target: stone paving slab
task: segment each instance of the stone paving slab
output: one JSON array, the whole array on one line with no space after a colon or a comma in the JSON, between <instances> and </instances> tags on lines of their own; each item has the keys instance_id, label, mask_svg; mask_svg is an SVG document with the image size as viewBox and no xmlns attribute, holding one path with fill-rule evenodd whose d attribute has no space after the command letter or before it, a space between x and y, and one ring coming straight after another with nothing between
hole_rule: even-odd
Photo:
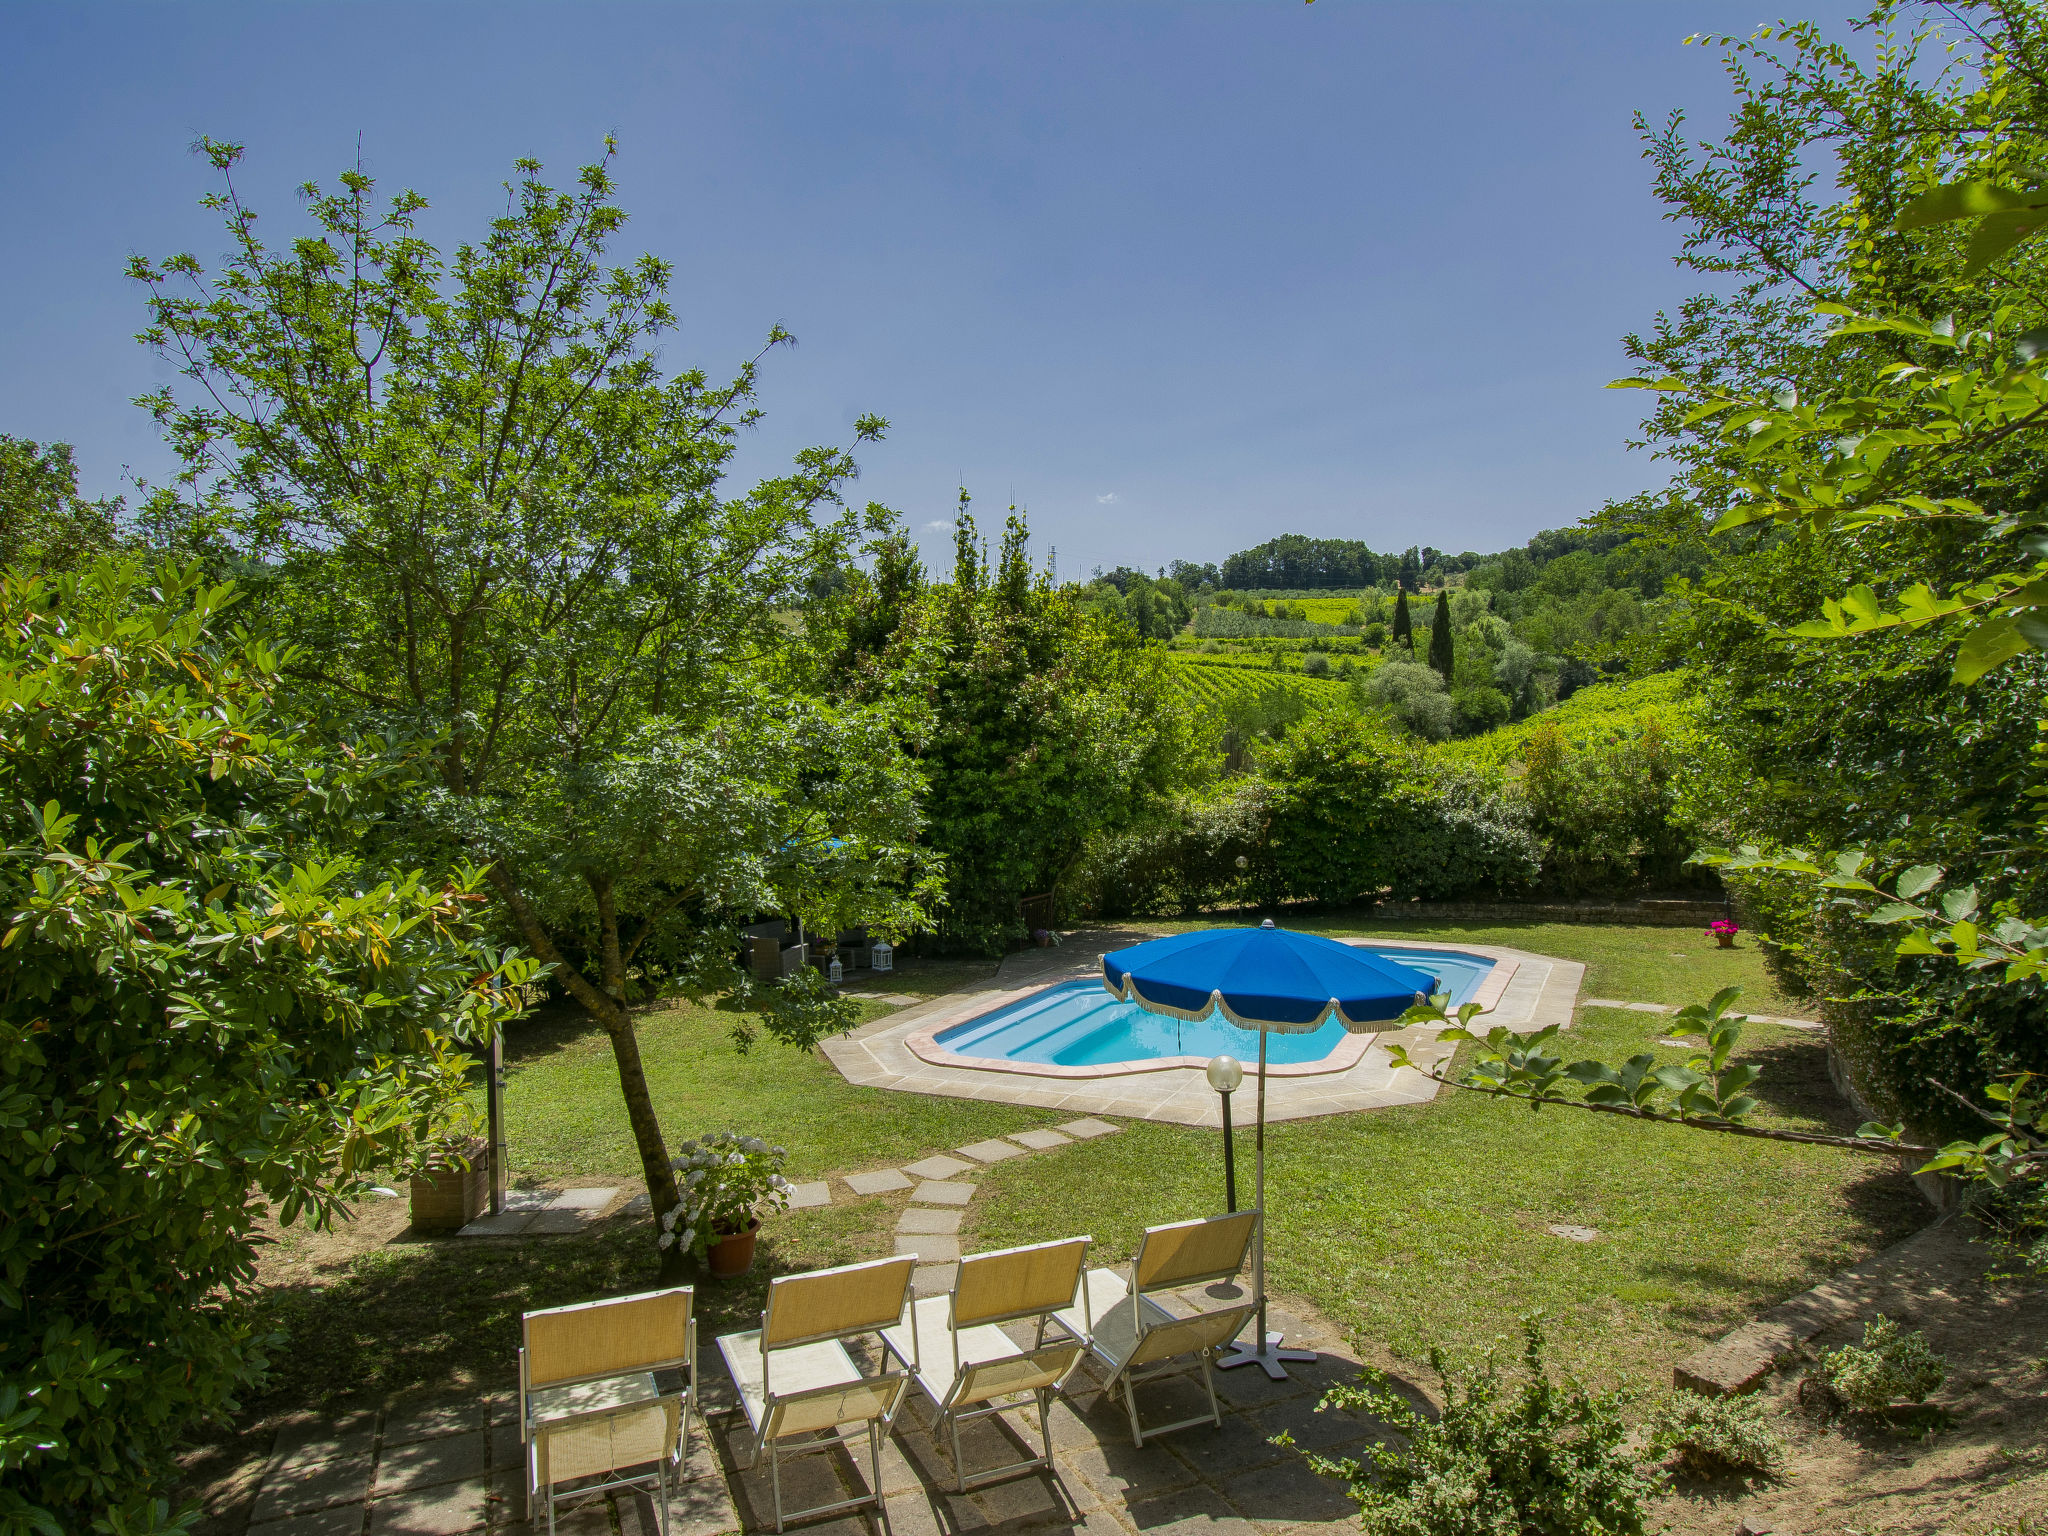
<instances>
[{"instance_id":1,"label":"stone paving slab","mask_svg":"<svg viewBox=\"0 0 2048 1536\"><path fill-rule=\"evenodd\" d=\"M865 1196L873 1196L911 1187L913 1181L895 1168L845 1176L844 1182L856 1193Z\"/></svg>"},{"instance_id":2,"label":"stone paving slab","mask_svg":"<svg viewBox=\"0 0 2048 1536\"><path fill-rule=\"evenodd\" d=\"M933 1209L910 1207L902 1212L895 1230L904 1234L922 1234L957 1235L964 1215L963 1211L955 1209Z\"/></svg>"},{"instance_id":3,"label":"stone paving slab","mask_svg":"<svg viewBox=\"0 0 2048 1536\"><path fill-rule=\"evenodd\" d=\"M353 1458L322 1463L296 1475L267 1480L256 1500L251 1521L260 1522L343 1504L359 1503L370 1491L371 1467L367 1458Z\"/></svg>"},{"instance_id":4,"label":"stone paving slab","mask_svg":"<svg viewBox=\"0 0 2048 1536\"><path fill-rule=\"evenodd\" d=\"M963 1156L982 1164L990 1164L1010 1158L1025 1155L1025 1149L1004 1140L990 1139L955 1149Z\"/></svg>"},{"instance_id":5,"label":"stone paving slab","mask_svg":"<svg viewBox=\"0 0 2048 1536\"><path fill-rule=\"evenodd\" d=\"M584 1209L551 1209L533 1214L525 1230L528 1235L567 1235L579 1233L587 1229L597 1218L595 1213Z\"/></svg>"},{"instance_id":6,"label":"stone paving slab","mask_svg":"<svg viewBox=\"0 0 2048 1536\"><path fill-rule=\"evenodd\" d=\"M976 1167L974 1163L938 1154L907 1165L904 1171L924 1179L935 1180L947 1180L960 1173L971 1171Z\"/></svg>"},{"instance_id":7,"label":"stone paving slab","mask_svg":"<svg viewBox=\"0 0 2048 1536\"><path fill-rule=\"evenodd\" d=\"M821 1181L793 1184L789 1191L788 1208L801 1209L829 1205L831 1201L829 1181Z\"/></svg>"},{"instance_id":8,"label":"stone paving slab","mask_svg":"<svg viewBox=\"0 0 2048 1536\"><path fill-rule=\"evenodd\" d=\"M1033 1150L1049 1150L1071 1144L1071 1139L1055 1130L1035 1129L1009 1133L1006 1138Z\"/></svg>"},{"instance_id":9,"label":"stone paving slab","mask_svg":"<svg viewBox=\"0 0 2048 1536\"><path fill-rule=\"evenodd\" d=\"M928 1264L957 1262L961 1256L960 1245L956 1237L934 1234L898 1234L894 1240L894 1252L900 1255L909 1254Z\"/></svg>"},{"instance_id":10,"label":"stone paving slab","mask_svg":"<svg viewBox=\"0 0 2048 1536\"><path fill-rule=\"evenodd\" d=\"M1117 1132L1121 1128L1095 1118L1083 1118L1061 1125L1057 1129L1069 1137L1086 1140Z\"/></svg>"},{"instance_id":11,"label":"stone paving slab","mask_svg":"<svg viewBox=\"0 0 2048 1536\"><path fill-rule=\"evenodd\" d=\"M516 1235L525 1231L538 1212L531 1210L518 1211L508 1210L496 1216L482 1215L459 1229L456 1235L461 1237L502 1236Z\"/></svg>"},{"instance_id":12,"label":"stone paving slab","mask_svg":"<svg viewBox=\"0 0 2048 1536\"><path fill-rule=\"evenodd\" d=\"M966 1206L976 1192L977 1186L971 1183L947 1181L925 1181L916 1187L911 1197L913 1202L941 1206Z\"/></svg>"},{"instance_id":13,"label":"stone paving slab","mask_svg":"<svg viewBox=\"0 0 2048 1536\"><path fill-rule=\"evenodd\" d=\"M321 1511L250 1525L249 1536L360 1536L363 1520L361 1505L349 1504Z\"/></svg>"},{"instance_id":14,"label":"stone paving slab","mask_svg":"<svg viewBox=\"0 0 2048 1536\"><path fill-rule=\"evenodd\" d=\"M386 1411L381 1441L387 1454L397 1447L432 1438L463 1434L483 1429L487 1416L486 1404L475 1400L433 1400L395 1403Z\"/></svg>"},{"instance_id":15,"label":"stone paving slab","mask_svg":"<svg viewBox=\"0 0 2048 1536\"><path fill-rule=\"evenodd\" d=\"M605 1210L620 1192L617 1187L593 1187L572 1189L561 1191L550 1204L550 1210L584 1210L594 1214Z\"/></svg>"},{"instance_id":16,"label":"stone paving slab","mask_svg":"<svg viewBox=\"0 0 2048 1536\"><path fill-rule=\"evenodd\" d=\"M379 1498L371 1507L370 1536L453 1536L478 1529L485 1524L487 1504L486 1489L481 1481L471 1480L412 1490L394 1498Z\"/></svg>"},{"instance_id":17,"label":"stone paving slab","mask_svg":"<svg viewBox=\"0 0 2048 1536\"><path fill-rule=\"evenodd\" d=\"M381 1496L395 1489L410 1489L480 1477L487 1471L487 1435L480 1430L462 1434L444 1435L394 1447L386 1446L379 1461L373 1492Z\"/></svg>"},{"instance_id":18,"label":"stone paving slab","mask_svg":"<svg viewBox=\"0 0 2048 1536\"><path fill-rule=\"evenodd\" d=\"M957 1263L936 1263L917 1267L913 1272L913 1293L920 1298L944 1293L951 1290L958 1268Z\"/></svg>"},{"instance_id":19,"label":"stone paving slab","mask_svg":"<svg viewBox=\"0 0 2048 1536\"><path fill-rule=\"evenodd\" d=\"M288 1478L302 1476L314 1466L331 1461L366 1458L373 1452L376 1440L374 1425L366 1425L356 1428L336 1428L334 1432L317 1436L288 1447L281 1443L270 1465L268 1475Z\"/></svg>"}]
</instances>

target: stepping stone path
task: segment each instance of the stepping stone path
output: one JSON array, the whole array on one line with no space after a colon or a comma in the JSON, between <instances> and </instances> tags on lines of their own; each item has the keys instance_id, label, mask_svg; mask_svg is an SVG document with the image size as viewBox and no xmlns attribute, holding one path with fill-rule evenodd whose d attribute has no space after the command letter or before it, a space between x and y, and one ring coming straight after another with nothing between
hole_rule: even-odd
<instances>
[{"instance_id":1,"label":"stepping stone path","mask_svg":"<svg viewBox=\"0 0 2048 1536\"><path fill-rule=\"evenodd\" d=\"M1581 999L1579 1006L1623 1010L1656 1014L1673 1014L1681 1011L1676 1006L1595 998ZM1806 1031L1825 1031L1827 1025L1819 1021L1753 1014L1744 1014L1736 1016L1753 1022Z\"/></svg>"},{"instance_id":2,"label":"stepping stone path","mask_svg":"<svg viewBox=\"0 0 2048 1536\"><path fill-rule=\"evenodd\" d=\"M872 1196L911 1187L913 1181L898 1170L887 1169L847 1176L845 1181L855 1193L864 1196Z\"/></svg>"},{"instance_id":3,"label":"stepping stone path","mask_svg":"<svg viewBox=\"0 0 2048 1536\"><path fill-rule=\"evenodd\" d=\"M895 1252L915 1256L921 1261L913 1276L917 1295L937 1294L949 1288L960 1253L958 1234L978 1185L957 1178L997 1162L1055 1149L1117 1132L1118 1126L1090 1117L1050 1129L1025 1130L961 1147L953 1154L937 1154L904 1166L842 1176L840 1180L855 1197L870 1197L910 1188L913 1192L895 1227ZM794 1186L791 1203L795 1208L832 1204L832 1180Z\"/></svg>"}]
</instances>

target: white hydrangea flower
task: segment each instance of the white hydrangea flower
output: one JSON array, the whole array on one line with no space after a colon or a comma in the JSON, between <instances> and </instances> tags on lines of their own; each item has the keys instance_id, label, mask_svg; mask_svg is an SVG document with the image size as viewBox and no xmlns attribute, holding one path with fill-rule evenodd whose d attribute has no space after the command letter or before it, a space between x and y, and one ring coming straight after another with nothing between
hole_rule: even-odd
<instances>
[{"instance_id":1,"label":"white hydrangea flower","mask_svg":"<svg viewBox=\"0 0 2048 1536\"><path fill-rule=\"evenodd\" d=\"M676 1240L674 1233L664 1233L658 1240L658 1248L665 1250L673 1245Z\"/></svg>"}]
</instances>

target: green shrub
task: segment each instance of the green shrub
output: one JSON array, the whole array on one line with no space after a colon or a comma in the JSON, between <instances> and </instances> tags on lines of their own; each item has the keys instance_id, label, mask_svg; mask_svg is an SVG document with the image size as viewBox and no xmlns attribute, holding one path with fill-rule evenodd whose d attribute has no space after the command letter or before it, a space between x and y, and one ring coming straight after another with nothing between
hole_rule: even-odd
<instances>
[{"instance_id":1,"label":"green shrub","mask_svg":"<svg viewBox=\"0 0 2048 1536\"><path fill-rule=\"evenodd\" d=\"M1862 1346L1844 1346L1822 1356L1817 1375L1831 1395L1854 1412L1880 1415L1896 1404L1918 1404L1941 1386L1946 1377L1946 1362L1918 1330L1908 1330L1882 1314L1865 1326Z\"/></svg>"},{"instance_id":2,"label":"green shrub","mask_svg":"<svg viewBox=\"0 0 2048 1536\"><path fill-rule=\"evenodd\" d=\"M1536 847L1516 801L1496 782L1477 773L1441 768L1411 742L1376 731L1366 720L1332 713L1307 720L1269 753L1262 772L1272 787L1269 846L1276 879L1289 895L1332 903L1376 899L1383 891L1395 898L1450 899L1525 888L1537 875Z\"/></svg>"},{"instance_id":3,"label":"green shrub","mask_svg":"<svg viewBox=\"0 0 2048 1536\"><path fill-rule=\"evenodd\" d=\"M1698 841L1697 831L1678 814L1680 758L1660 723L1652 717L1637 730L1576 747L1562 731L1539 723L1527 740L1523 784L1533 827L1543 843L1543 883L1562 894L1621 894L1647 885L1669 885L1698 879L1685 866Z\"/></svg>"},{"instance_id":4,"label":"green shrub","mask_svg":"<svg viewBox=\"0 0 2048 1536\"><path fill-rule=\"evenodd\" d=\"M1552 1384L1544 1359L1544 1337L1536 1317L1523 1318L1524 1345L1520 1380L1506 1399L1496 1356L1491 1352L1475 1367L1452 1375L1438 1350L1430 1358L1443 1387L1442 1416L1433 1419L1391 1388L1382 1373L1368 1372L1362 1385L1333 1387L1320 1406L1364 1413L1398 1431L1400 1443L1370 1447L1363 1460L1306 1456L1314 1471L1344 1482L1360 1507L1365 1536L1640 1536L1644 1529L1643 1500L1659 1491L1626 1448L1622 1393L1591 1393L1577 1383Z\"/></svg>"},{"instance_id":5,"label":"green shrub","mask_svg":"<svg viewBox=\"0 0 2048 1536\"><path fill-rule=\"evenodd\" d=\"M478 873L445 880L383 872L359 856L373 772L317 753L269 700L285 656L229 624L230 588L207 586L197 571L104 561L77 577L0 580L0 910L6 983L0 997L0 1320L0 1535L165 1530L174 1448L197 1425L232 1413L238 1392L263 1372L265 1347L247 1310L265 1204L285 1223L330 1219L383 1168L423 1162L434 1132L461 1128L469 1041L486 1038L507 1009L495 983L530 980L532 964L499 960L472 939Z\"/></svg>"},{"instance_id":6,"label":"green shrub","mask_svg":"<svg viewBox=\"0 0 2048 1536\"><path fill-rule=\"evenodd\" d=\"M1167 914L1194 916L1205 908L1243 902L1263 904L1277 899L1265 837L1270 791L1260 779L1240 777L1209 796L1180 798L1160 813L1093 840L1063 895L1063 903L1075 911L1106 918Z\"/></svg>"},{"instance_id":7,"label":"green shrub","mask_svg":"<svg viewBox=\"0 0 2048 1536\"><path fill-rule=\"evenodd\" d=\"M1648 1442L1653 1454L1676 1457L1685 1470L1705 1478L1733 1472L1774 1473L1784 1464L1784 1441L1770 1425L1763 1401L1753 1397L1705 1397L1685 1392L1659 1405L1646 1424Z\"/></svg>"}]
</instances>

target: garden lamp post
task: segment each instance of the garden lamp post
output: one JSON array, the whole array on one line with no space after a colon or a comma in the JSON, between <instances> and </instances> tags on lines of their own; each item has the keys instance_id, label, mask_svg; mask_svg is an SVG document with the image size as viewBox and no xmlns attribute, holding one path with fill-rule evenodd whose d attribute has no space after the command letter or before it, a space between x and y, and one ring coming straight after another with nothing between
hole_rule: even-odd
<instances>
[{"instance_id":1,"label":"garden lamp post","mask_svg":"<svg viewBox=\"0 0 2048 1536\"><path fill-rule=\"evenodd\" d=\"M1231 1095L1240 1086L1243 1079L1243 1068L1236 1059L1228 1055L1218 1055L1209 1062L1206 1069L1207 1082L1220 1095L1223 1138L1226 1193L1226 1210L1233 1213L1237 1210L1234 1169L1234 1153L1231 1111Z\"/></svg>"},{"instance_id":2,"label":"garden lamp post","mask_svg":"<svg viewBox=\"0 0 2048 1536\"><path fill-rule=\"evenodd\" d=\"M496 1216L503 1213L507 1182L503 1095L505 1084L503 1052L503 1032L501 1028L493 1033L490 1043L487 1064L487 1094L489 1177L489 1215Z\"/></svg>"}]
</instances>

